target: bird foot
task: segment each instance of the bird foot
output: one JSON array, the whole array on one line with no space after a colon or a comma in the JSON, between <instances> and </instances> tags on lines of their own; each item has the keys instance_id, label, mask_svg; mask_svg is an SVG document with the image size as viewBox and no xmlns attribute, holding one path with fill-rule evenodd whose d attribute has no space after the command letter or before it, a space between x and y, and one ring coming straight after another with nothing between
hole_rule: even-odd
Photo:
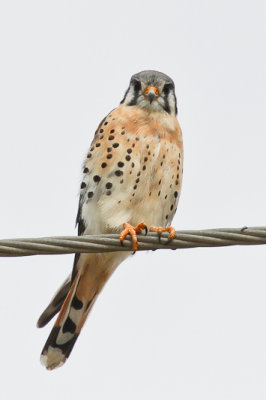
<instances>
[{"instance_id":1,"label":"bird foot","mask_svg":"<svg viewBox=\"0 0 266 400\"><path fill-rule=\"evenodd\" d=\"M137 233L141 233L143 229L144 230L146 235L148 231L146 224L143 222L141 222L135 227L127 223L124 223L123 226L124 230L121 232L120 237L120 242L122 246L125 238L128 234L130 234L132 239L132 246L134 253L138 248Z\"/></svg>"},{"instance_id":2,"label":"bird foot","mask_svg":"<svg viewBox=\"0 0 266 400\"><path fill-rule=\"evenodd\" d=\"M162 233L165 232L169 232L169 234L167 243L174 239L176 231L175 230L173 227L170 226L166 228L158 227L150 227L149 231L153 232L157 232L160 238Z\"/></svg>"}]
</instances>

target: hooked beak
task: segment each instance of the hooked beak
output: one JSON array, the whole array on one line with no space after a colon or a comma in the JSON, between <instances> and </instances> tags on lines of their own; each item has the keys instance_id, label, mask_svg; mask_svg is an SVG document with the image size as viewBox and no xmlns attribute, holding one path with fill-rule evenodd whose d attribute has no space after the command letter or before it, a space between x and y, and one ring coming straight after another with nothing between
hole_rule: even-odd
<instances>
[{"instance_id":1,"label":"hooked beak","mask_svg":"<svg viewBox=\"0 0 266 400\"><path fill-rule=\"evenodd\" d=\"M149 86L151 87L147 87L145 91L145 95L147 96L150 103L151 104L153 102L154 98L158 96L159 95L159 91L157 87L155 87Z\"/></svg>"}]
</instances>

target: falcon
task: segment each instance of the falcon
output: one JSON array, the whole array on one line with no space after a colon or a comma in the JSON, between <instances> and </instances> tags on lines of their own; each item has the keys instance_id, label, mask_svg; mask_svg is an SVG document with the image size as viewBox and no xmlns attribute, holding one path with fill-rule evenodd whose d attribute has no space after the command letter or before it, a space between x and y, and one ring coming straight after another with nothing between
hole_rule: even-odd
<instances>
[{"instance_id":1,"label":"falcon","mask_svg":"<svg viewBox=\"0 0 266 400\"><path fill-rule=\"evenodd\" d=\"M129 86L119 106L109 113L101 122L96 132L83 165L83 173L77 217L78 235L120 233L121 245L128 234L132 237L132 246L134 251L138 249L137 234L146 229L160 234L165 231L169 232L169 241L175 236L175 230L170 225L176 211L182 183L183 153L182 133L177 118L177 110L174 81L168 76L158 71L143 71L132 76ZM62 365L69 356L84 324L87 317L106 282L121 262L127 258L131 252L115 252L75 254L73 272L64 282L38 320L37 327L43 327L59 312L58 316L41 354L41 361L47 369L51 370Z\"/></svg>"}]
</instances>

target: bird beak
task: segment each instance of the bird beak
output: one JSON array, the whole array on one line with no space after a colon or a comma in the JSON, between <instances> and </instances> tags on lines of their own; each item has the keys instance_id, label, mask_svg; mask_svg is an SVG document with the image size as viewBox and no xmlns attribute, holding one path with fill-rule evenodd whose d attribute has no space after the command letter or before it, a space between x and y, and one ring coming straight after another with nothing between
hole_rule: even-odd
<instances>
[{"instance_id":1,"label":"bird beak","mask_svg":"<svg viewBox=\"0 0 266 400\"><path fill-rule=\"evenodd\" d=\"M145 95L147 96L150 103L151 104L155 97L157 97L159 95L159 91L157 87L153 87L151 86L152 87L147 87L145 90Z\"/></svg>"}]
</instances>

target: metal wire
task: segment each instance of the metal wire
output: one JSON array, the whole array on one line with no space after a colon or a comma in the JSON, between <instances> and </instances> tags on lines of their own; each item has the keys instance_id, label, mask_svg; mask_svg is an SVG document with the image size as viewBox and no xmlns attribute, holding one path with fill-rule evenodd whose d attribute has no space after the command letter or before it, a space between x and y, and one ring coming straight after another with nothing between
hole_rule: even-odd
<instances>
[{"instance_id":1,"label":"metal wire","mask_svg":"<svg viewBox=\"0 0 266 400\"><path fill-rule=\"evenodd\" d=\"M37 238L12 239L0 240L0 257L13 257L35 255L66 254L71 253L106 252L119 251L131 251L132 247L131 238L126 238L122 247L117 234L103 235L71 236L65 236ZM266 244L266 227L246 227L242 228L236 228L193 230L177 231L174 239L170 243L168 240L168 233L163 233L160 238L157 233L150 233L146 236L144 235L138 235L138 240L139 250L178 249L201 247L215 247L239 245L253 245Z\"/></svg>"}]
</instances>

